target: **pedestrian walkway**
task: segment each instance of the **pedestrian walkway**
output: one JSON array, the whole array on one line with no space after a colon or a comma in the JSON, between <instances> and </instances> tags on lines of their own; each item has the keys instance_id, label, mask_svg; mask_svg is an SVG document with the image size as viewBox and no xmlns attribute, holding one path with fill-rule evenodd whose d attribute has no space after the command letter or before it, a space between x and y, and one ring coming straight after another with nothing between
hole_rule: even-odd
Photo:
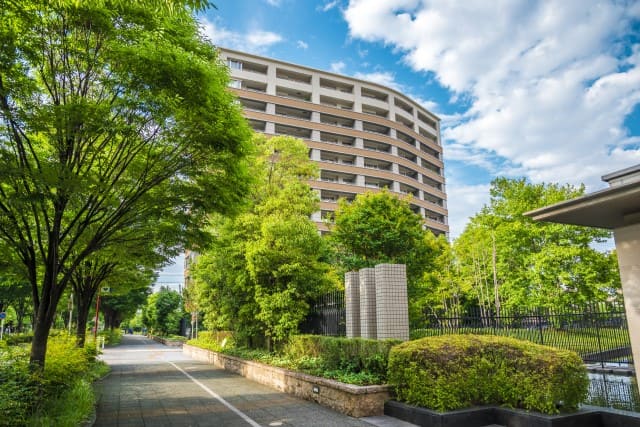
<instances>
[{"instance_id":1,"label":"pedestrian walkway","mask_svg":"<svg viewBox=\"0 0 640 427\"><path fill-rule=\"evenodd\" d=\"M275 390L183 355L181 349L166 347L144 337L133 335L124 335L121 346L105 349L101 358L113 368L111 374L96 384L99 397L95 427L147 426L152 427L177 426L269 427L273 426L356 427L369 427L373 425L388 427L412 426L390 417L376 417L357 419L343 415L314 403L303 400Z\"/></svg>"}]
</instances>

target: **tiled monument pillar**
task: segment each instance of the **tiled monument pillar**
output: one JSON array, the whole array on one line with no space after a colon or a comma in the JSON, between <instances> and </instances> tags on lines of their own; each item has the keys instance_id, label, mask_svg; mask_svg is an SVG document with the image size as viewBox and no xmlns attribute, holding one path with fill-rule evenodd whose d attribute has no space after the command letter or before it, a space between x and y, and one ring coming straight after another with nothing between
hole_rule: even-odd
<instances>
[{"instance_id":1,"label":"tiled monument pillar","mask_svg":"<svg viewBox=\"0 0 640 427\"><path fill-rule=\"evenodd\" d=\"M405 264L380 264L375 267L375 277L376 322L377 339L385 339L394 338L404 340L409 340L408 298L407 293L406 268Z\"/></svg>"},{"instance_id":2,"label":"tiled monument pillar","mask_svg":"<svg viewBox=\"0 0 640 427\"><path fill-rule=\"evenodd\" d=\"M360 294L359 273L355 271L347 272L345 276L346 308L346 334L348 338L359 337L361 333L360 320Z\"/></svg>"},{"instance_id":3,"label":"tiled monument pillar","mask_svg":"<svg viewBox=\"0 0 640 427\"><path fill-rule=\"evenodd\" d=\"M377 324L376 317L376 293L375 270L374 268L364 268L359 271L360 311L360 336L364 338L377 339L376 328Z\"/></svg>"}]
</instances>

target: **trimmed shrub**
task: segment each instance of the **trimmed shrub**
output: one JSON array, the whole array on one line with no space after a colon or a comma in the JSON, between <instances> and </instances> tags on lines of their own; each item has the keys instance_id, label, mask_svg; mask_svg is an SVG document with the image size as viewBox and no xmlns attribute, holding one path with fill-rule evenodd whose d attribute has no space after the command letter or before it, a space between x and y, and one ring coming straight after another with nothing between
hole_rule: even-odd
<instances>
[{"instance_id":1,"label":"trimmed shrub","mask_svg":"<svg viewBox=\"0 0 640 427\"><path fill-rule=\"evenodd\" d=\"M351 338L309 335L292 336L284 349L284 356L299 363L301 368L314 368L319 371L341 371L347 374L367 373L371 375L374 382L385 382L386 378L389 352L392 347L402 341L398 340L374 340L359 338Z\"/></svg>"},{"instance_id":2,"label":"trimmed shrub","mask_svg":"<svg viewBox=\"0 0 640 427\"><path fill-rule=\"evenodd\" d=\"M511 338L485 335L447 335L449 336L429 337L396 345L390 352L388 380L394 386L397 399L413 405L444 411L480 405L493 404L538 411L549 414L575 410L587 397L589 381L583 362L575 352L557 349Z\"/></svg>"}]
</instances>

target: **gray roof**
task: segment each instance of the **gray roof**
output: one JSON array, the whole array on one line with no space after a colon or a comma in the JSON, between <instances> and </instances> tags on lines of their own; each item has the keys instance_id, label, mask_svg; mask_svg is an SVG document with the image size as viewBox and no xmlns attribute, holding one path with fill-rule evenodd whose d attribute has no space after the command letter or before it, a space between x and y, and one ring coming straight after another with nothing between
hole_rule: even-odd
<instances>
[{"instance_id":1,"label":"gray roof","mask_svg":"<svg viewBox=\"0 0 640 427\"><path fill-rule=\"evenodd\" d=\"M617 185L577 198L527 212L523 214L535 220L612 229L640 222L640 180ZM624 175L619 172L603 176L611 179ZM623 170L627 174L631 171L636 171L640 166Z\"/></svg>"}]
</instances>

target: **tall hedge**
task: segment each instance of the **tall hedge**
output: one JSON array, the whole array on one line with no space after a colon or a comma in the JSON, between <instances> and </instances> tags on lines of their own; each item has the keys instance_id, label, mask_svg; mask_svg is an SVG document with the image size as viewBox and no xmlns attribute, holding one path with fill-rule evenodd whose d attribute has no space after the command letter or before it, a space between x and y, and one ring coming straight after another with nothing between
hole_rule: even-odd
<instances>
[{"instance_id":1,"label":"tall hedge","mask_svg":"<svg viewBox=\"0 0 640 427\"><path fill-rule=\"evenodd\" d=\"M389 357L388 383L394 386L398 400L414 405L442 411L481 405L493 404L539 411L548 414L574 410L586 399L589 383L585 366L579 356L574 352L557 349L511 338L485 335L447 335L449 336L430 337L403 343L392 348Z\"/></svg>"}]
</instances>

